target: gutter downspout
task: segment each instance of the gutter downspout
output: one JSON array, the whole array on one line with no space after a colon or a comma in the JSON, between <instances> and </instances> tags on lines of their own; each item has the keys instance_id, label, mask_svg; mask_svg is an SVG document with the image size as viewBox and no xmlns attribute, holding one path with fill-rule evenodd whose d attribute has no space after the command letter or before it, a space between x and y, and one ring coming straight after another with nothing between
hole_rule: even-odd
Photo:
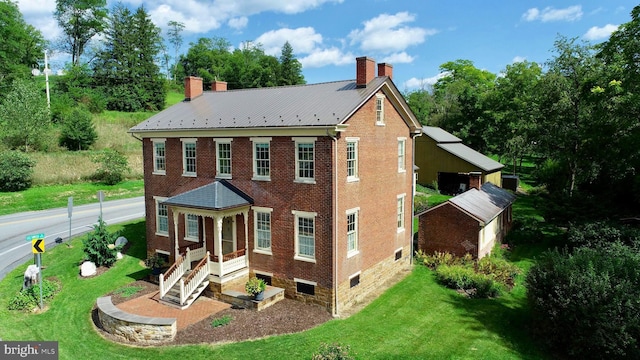
<instances>
[{"instance_id":1,"label":"gutter downspout","mask_svg":"<svg viewBox=\"0 0 640 360\"><path fill-rule=\"evenodd\" d=\"M412 141L412 163L411 170L412 168L411 185L412 189L411 204L411 211L412 215L411 220L411 240L410 247L411 251L410 256L410 265L413 265L413 259L415 251L414 246L414 236L415 238L414 230L415 212L414 203L414 199L416 190L415 185L415 168L414 170L415 162L416 142L415 140L418 134L412 133L410 137L411 137Z\"/></svg>"},{"instance_id":2,"label":"gutter downspout","mask_svg":"<svg viewBox=\"0 0 640 360\"><path fill-rule=\"evenodd\" d=\"M332 139L334 170L334 182L333 186L334 190L333 208L334 207L333 233L332 245L333 247L333 272L334 300L334 304L332 316L335 318L339 317L338 304L338 260L337 237L338 204L338 174L337 167L338 169L337 158L337 136L331 134L327 128L327 135Z\"/></svg>"}]
</instances>

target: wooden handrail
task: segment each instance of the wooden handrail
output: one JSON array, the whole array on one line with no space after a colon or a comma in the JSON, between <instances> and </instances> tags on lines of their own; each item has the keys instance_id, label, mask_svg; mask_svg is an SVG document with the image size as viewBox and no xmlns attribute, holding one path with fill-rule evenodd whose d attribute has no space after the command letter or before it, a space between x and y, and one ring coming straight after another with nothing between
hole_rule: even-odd
<instances>
[{"instance_id":1,"label":"wooden handrail","mask_svg":"<svg viewBox=\"0 0 640 360\"><path fill-rule=\"evenodd\" d=\"M208 258L206 257L204 257L189 274L184 280L185 284L188 284L190 281L197 273L200 269L202 267L208 262Z\"/></svg>"},{"instance_id":2,"label":"wooden handrail","mask_svg":"<svg viewBox=\"0 0 640 360\"><path fill-rule=\"evenodd\" d=\"M231 260L245 255L246 251L246 249L241 249L234 252L226 254L223 255L223 262ZM212 255L213 257L213 262L219 262L219 257L216 255Z\"/></svg>"},{"instance_id":3,"label":"wooden handrail","mask_svg":"<svg viewBox=\"0 0 640 360\"><path fill-rule=\"evenodd\" d=\"M179 254L177 257L176 261L174 262L164 274L165 279L166 278L169 277L172 272L176 270L177 267L181 264L184 259L184 257L183 256Z\"/></svg>"}]
</instances>

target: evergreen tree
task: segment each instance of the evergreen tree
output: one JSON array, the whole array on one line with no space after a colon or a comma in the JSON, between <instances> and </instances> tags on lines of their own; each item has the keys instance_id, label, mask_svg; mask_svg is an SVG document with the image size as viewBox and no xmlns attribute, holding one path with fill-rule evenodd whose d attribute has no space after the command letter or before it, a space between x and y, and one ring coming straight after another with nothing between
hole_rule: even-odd
<instances>
[{"instance_id":1,"label":"evergreen tree","mask_svg":"<svg viewBox=\"0 0 640 360\"><path fill-rule=\"evenodd\" d=\"M294 85L305 84L306 82L302 73L302 66L293 53L293 48L287 40L283 46L281 51L279 72L278 85Z\"/></svg>"},{"instance_id":2,"label":"evergreen tree","mask_svg":"<svg viewBox=\"0 0 640 360\"><path fill-rule=\"evenodd\" d=\"M148 14L143 7L139 7L134 14L123 5L116 5L112 11L110 21L105 33L105 46L94 65L94 79L95 85L101 87L108 98L107 109L124 111L161 110L164 106L166 91L160 70L156 63L156 59L159 54L161 42L160 29L153 24Z\"/></svg>"},{"instance_id":3,"label":"evergreen tree","mask_svg":"<svg viewBox=\"0 0 640 360\"><path fill-rule=\"evenodd\" d=\"M68 150L87 150L90 146L94 144L98 136L92 121L92 117L90 113L80 108L74 108L68 115L64 116L63 124L59 141L61 146L65 146Z\"/></svg>"}]
</instances>

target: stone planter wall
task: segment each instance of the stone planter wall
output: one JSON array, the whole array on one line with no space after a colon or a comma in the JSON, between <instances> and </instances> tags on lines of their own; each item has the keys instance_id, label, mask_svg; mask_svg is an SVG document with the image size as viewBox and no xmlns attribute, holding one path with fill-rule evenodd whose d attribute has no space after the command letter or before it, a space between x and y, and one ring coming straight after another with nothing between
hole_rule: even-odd
<instances>
[{"instance_id":1,"label":"stone planter wall","mask_svg":"<svg viewBox=\"0 0 640 360\"><path fill-rule=\"evenodd\" d=\"M105 331L127 342L153 345L173 340L177 331L177 322L175 318L157 318L141 316L124 312L116 307L112 302L110 296L102 297L97 300L98 315L101 325Z\"/></svg>"}]
</instances>

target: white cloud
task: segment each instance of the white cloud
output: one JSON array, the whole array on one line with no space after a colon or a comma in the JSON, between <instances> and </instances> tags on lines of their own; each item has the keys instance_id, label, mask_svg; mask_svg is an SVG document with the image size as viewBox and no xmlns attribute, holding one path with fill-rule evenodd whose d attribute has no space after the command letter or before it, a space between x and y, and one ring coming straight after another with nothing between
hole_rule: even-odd
<instances>
[{"instance_id":1,"label":"white cloud","mask_svg":"<svg viewBox=\"0 0 640 360\"><path fill-rule=\"evenodd\" d=\"M350 53L344 53L339 49L335 47L324 49L319 49L302 58L298 59L304 68L314 68L332 65L338 65L336 66L353 64L356 56Z\"/></svg>"},{"instance_id":2,"label":"white cloud","mask_svg":"<svg viewBox=\"0 0 640 360\"><path fill-rule=\"evenodd\" d=\"M345 0L253 0L249 1L227 0L216 0L209 6L219 12L230 14L233 16L247 16L263 12L279 12L287 14L294 14L299 13L316 8L326 3L341 3ZM202 1L206 3L210 3L210 1Z\"/></svg>"},{"instance_id":3,"label":"white cloud","mask_svg":"<svg viewBox=\"0 0 640 360\"><path fill-rule=\"evenodd\" d=\"M415 21L415 16L406 12L399 12L394 15L382 14L374 18L364 22L364 28L351 31L348 36L351 40L351 45L360 44L360 49L367 51L375 51L383 53L390 53L403 51L411 46L423 43L427 37L436 34L438 30L432 29L427 29L416 27L402 26L406 23Z\"/></svg>"},{"instance_id":4,"label":"white cloud","mask_svg":"<svg viewBox=\"0 0 640 360\"><path fill-rule=\"evenodd\" d=\"M403 83L403 88L408 89L424 89L429 87L435 84L439 80L451 74L448 72L443 72L428 78L412 78Z\"/></svg>"},{"instance_id":5,"label":"white cloud","mask_svg":"<svg viewBox=\"0 0 640 360\"><path fill-rule=\"evenodd\" d=\"M61 29L58 27L57 22L52 15L55 9L56 4L56 0L20 0L17 3L25 21L39 29L46 40L54 40L59 37L62 33Z\"/></svg>"},{"instance_id":6,"label":"white cloud","mask_svg":"<svg viewBox=\"0 0 640 360\"><path fill-rule=\"evenodd\" d=\"M562 9L557 9L550 7L546 7L541 11L537 8L530 8L522 15L522 19L529 22L539 20L543 22L562 21L575 21L580 19L583 14L581 5L575 5Z\"/></svg>"},{"instance_id":7,"label":"white cloud","mask_svg":"<svg viewBox=\"0 0 640 360\"><path fill-rule=\"evenodd\" d=\"M590 28L583 36L586 40L600 40L608 38L612 33L618 29L618 25L607 24L606 26L600 27L595 26Z\"/></svg>"},{"instance_id":8,"label":"white cloud","mask_svg":"<svg viewBox=\"0 0 640 360\"><path fill-rule=\"evenodd\" d=\"M266 54L278 56L280 54L282 47L287 40L293 48L295 54L308 54L314 51L318 46L322 44L323 39L321 34L316 33L314 28L310 27L303 27L295 29L284 28L267 32L259 36L255 41L263 45L262 46Z\"/></svg>"},{"instance_id":9,"label":"white cloud","mask_svg":"<svg viewBox=\"0 0 640 360\"><path fill-rule=\"evenodd\" d=\"M526 61L526 57L519 56L515 56L512 60L512 63L517 63Z\"/></svg>"},{"instance_id":10,"label":"white cloud","mask_svg":"<svg viewBox=\"0 0 640 360\"><path fill-rule=\"evenodd\" d=\"M248 18L243 16L241 17L233 18L228 21L229 28L230 27L239 30L244 28L247 26L248 22Z\"/></svg>"},{"instance_id":11,"label":"white cloud","mask_svg":"<svg viewBox=\"0 0 640 360\"><path fill-rule=\"evenodd\" d=\"M415 57L409 55L405 52L401 52L399 53L395 53L385 57L380 60L380 62L387 63L395 64L404 63L412 63L415 59Z\"/></svg>"}]
</instances>

